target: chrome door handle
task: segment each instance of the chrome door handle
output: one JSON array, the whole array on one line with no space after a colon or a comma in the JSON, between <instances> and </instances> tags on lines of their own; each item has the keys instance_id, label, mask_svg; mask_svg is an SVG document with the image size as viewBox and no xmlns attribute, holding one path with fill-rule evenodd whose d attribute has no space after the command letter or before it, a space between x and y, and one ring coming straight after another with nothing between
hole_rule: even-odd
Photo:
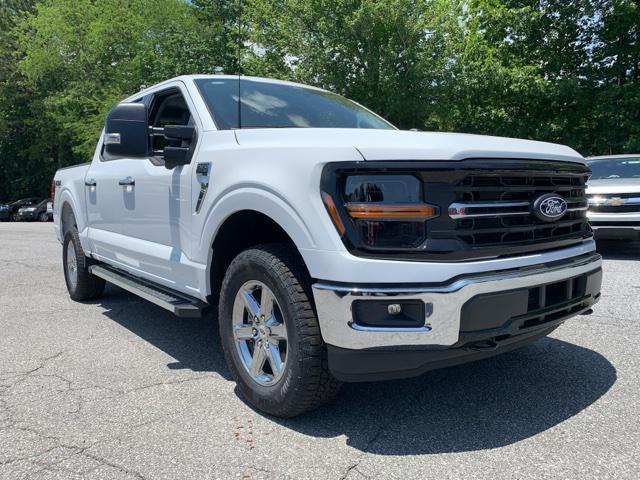
<instances>
[{"instance_id":1,"label":"chrome door handle","mask_svg":"<svg viewBox=\"0 0 640 480\"><path fill-rule=\"evenodd\" d=\"M118 184L121 186L131 186L135 185L135 179L129 176L124 179L119 180Z\"/></svg>"},{"instance_id":2,"label":"chrome door handle","mask_svg":"<svg viewBox=\"0 0 640 480\"><path fill-rule=\"evenodd\" d=\"M95 179L88 179L86 180L85 181L85 186L90 187L95 187L97 183Z\"/></svg>"}]
</instances>

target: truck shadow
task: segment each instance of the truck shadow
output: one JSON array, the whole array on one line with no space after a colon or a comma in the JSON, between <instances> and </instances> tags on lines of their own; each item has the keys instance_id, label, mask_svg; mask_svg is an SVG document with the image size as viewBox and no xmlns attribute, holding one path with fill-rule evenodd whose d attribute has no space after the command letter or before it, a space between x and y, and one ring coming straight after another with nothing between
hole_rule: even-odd
<instances>
[{"instance_id":1,"label":"truck shadow","mask_svg":"<svg viewBox=\"0 0 640 480\"><path fill-rule=\"evenodd\" d=\"M202 319L179 318L161 308L117 287L108 284L103 297L95 303L105 309L103 314L177 360L167 365L170 370L187 369L198 372L215 371L226 379L231 379L224 360L218 333L218 325L212 318Z\"/></svg>"},{"instance_id":2,"label":"truck shadow","mask_svg":"<svg viewBox=\"0 0 640 480\"><path fill-rule=\"evenodd\" d=\"M604 395L616 381L616 370L605 357L589 349L548 337L519 350L474 363L431 372L413 379L383 383L345 385L335 402L303 417L275 421L305 435L325 437L346 436L348 445L364 452L382 455L406 455L463 452L502 447L529 438L555 426L579 413Z\"/></svg>"},{"instance_id":3,"label":"truck shadow","mask_svg":"<svg viewBox=\"0 0 640 480\"><path fill-rule=\"evenodd\" d=\"M597 251L602 255L605 260L629 260L638 261L640 258L640 241L618 240L599 240L597 243Z\"/></svg>"},{"instance_id":4,"label":"truck shadow","mask_svg":"<svg viewBox=\"0 0 640 480\"><path fill-rule=\"evenodd\" d=\"M616 381L616 369L607 359L593 350L548 337L522 349L479 362L432 372L417 378L390 382L344 385L337 399L315 411L293 419L270 418L273 422L304 435L323 438L344 436L348 445L364 452L382 455L409 455L472 451L506 446L531 437L555 426L579 413L604 395ZM230 380L221 350L215 319L178 319L167 312L115 287L109 287L106 295L97 303L106 309L105 315L174 358L176 362L166 365L170 369L190 369L196 371L214 371ZM237 387L236 394L242 399Z\"/></svg>"}]
</instances>

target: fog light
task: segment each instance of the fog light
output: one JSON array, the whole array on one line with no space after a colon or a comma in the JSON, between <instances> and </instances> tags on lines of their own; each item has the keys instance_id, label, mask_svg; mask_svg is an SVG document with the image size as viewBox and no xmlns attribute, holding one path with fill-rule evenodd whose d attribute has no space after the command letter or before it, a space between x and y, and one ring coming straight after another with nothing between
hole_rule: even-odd
<instances>
[{"instance_id":1,"label":"fog light","mask_svg":"<svg viewBox=\"0 0 640 480\"><path fill-rule=\"evenodd\" d=\"M384 300L355 300L352 305L353 322L359 326L370 327L407 328L420 328L425 326L425 303L419 300L388 301Z\"/></svg>"}]
</instances>

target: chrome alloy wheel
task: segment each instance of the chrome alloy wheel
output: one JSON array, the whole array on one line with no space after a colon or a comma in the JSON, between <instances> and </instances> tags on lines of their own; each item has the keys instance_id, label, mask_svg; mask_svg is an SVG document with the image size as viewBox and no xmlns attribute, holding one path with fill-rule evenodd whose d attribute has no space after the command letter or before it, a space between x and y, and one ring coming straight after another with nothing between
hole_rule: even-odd
<instances>
[{"instance_id":1,"label":"chrome alloy wheel","mask_svg":"<svg viewBox=\"0 0 640 480\"><path fill-rule=\"evenodd\" d=\"M241 361L245 369L257 384L268 386L275 384L283 375L287 358L287 333L282 311L279 307L272 291L264 283L252 280L244 284L239 290L235 297L232 316L234 340Z\"/></svg>"},{"instance_id":2,"label":"chrome alloy wheel","mask_svg":"<svg viewBox=\"0 0 640 480\"><path fill-rule=\"evenodd\" d=\"M67 267L67 276L69 283L75 287L77 283L77 274L78 276L77 267L77 263L75 247L73 241L69 241L67 245L66 265Z\"/></svg>"}]
</instances>

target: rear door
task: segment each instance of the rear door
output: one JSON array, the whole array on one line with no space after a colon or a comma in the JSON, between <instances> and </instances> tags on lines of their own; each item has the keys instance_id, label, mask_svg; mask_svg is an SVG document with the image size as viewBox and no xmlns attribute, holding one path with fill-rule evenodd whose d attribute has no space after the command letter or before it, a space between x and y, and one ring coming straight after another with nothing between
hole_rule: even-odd
<instances>
[{"instance_id":1,"label":"rear door","mask_svg":"<svg viewBox=\"0 0 640 480\"><path fill-rule=\"evenodd\" d=\"M103 259L109 261L116 261L118 257L118 245L122 243L121 212L125 200L122 189L118 185L118 181L122 174L124 162L121 157L110 157L104 150L104 134L103 132L93 161L86 174L84 182L86 211L87 212L88 238L90 242L92 251Z\"/></svg>"}]
</instances>

